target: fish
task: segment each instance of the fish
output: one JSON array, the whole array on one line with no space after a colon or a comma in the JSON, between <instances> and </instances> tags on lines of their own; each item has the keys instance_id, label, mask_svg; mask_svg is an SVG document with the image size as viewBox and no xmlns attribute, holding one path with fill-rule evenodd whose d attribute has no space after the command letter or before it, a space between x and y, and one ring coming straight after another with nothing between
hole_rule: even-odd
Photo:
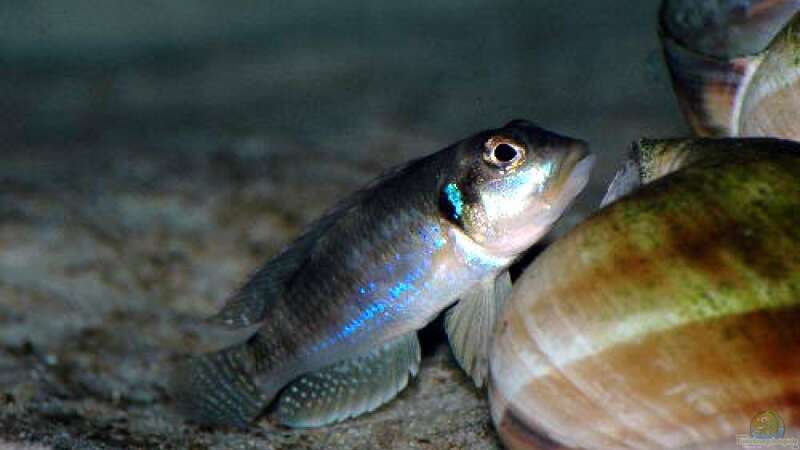
<instances>
[{"instance_id":1,"label":"fish","mask_svg":"<svg viewBox=\"0 0 800 450\"><path fill-rule=\"evenodd\" d=\"M203 425L247 427L272 404L276 418L284 426L303 428L323 426L363 414L393 399L419 370L420 348L417 332L455 303L446 313L445 326L455 358L480 388L487 376L488 349L496 318L512 288L508 268L517 257L543 237L587 184L595 158L584 141L550 132L526 120L513 120L501 128L483 131L438 151L389 170L332 208L282 251L256 271L225 303L219 312L205 321L212 339L202 353L190 354L174 371L169 385L179 411L190 421Z\"/></svg>"}]
</instances>

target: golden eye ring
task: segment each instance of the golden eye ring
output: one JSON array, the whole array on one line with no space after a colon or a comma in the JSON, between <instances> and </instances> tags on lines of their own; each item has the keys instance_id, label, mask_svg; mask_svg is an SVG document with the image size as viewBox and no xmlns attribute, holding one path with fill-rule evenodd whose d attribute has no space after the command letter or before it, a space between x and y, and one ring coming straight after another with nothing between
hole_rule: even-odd
<instances>
[{"instance_id":1,"label":"golden eye ring","mask_svg":"<svg viewBox=\"0 0 800 450\"><path fill-rule=\"evenodd\" d=\"M492 166L502 170L507 170L515 168L523 162L526 155L525 148L517 142L509 138L496 136L491 138L486 141L483 157L485 162Z\"/></svg>"}]
</instances>

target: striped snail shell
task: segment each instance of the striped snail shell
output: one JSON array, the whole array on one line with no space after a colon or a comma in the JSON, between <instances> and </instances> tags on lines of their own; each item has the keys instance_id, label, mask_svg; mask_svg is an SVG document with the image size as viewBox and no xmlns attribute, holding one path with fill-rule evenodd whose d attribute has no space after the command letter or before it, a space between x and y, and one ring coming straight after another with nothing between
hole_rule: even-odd
<instances>
[{"instance_id":1,"label":"striped snail shell","mask_svg":"<svg viewBox=\"0 0 800 450\"><path fill-rule=\"evenodd\" d=\"M691 127L699 136L771 136L800 140L800 123L797 119L797 111L800 107L800 22L797 14L800 9L800 0L664 0L660 15L660 28L665 57L680 106Z\"/></svg>"},{"instance_id":2,"label":"striped snail shell","mask_svg":"<svg viewBox=\"0 0 800 450\"><path fill-rule=\"evenodd\" d=\"M503 441L509 449L737 449L737 438L758 436L759 424L772 413L788 437L800 432L800 143L762 138L643 141L634 146L634 163L626 166L626 188L609 204L549 246L521 275L499 321L490 359L490 397L492 418Z\"/></svg>"}]
</instances>

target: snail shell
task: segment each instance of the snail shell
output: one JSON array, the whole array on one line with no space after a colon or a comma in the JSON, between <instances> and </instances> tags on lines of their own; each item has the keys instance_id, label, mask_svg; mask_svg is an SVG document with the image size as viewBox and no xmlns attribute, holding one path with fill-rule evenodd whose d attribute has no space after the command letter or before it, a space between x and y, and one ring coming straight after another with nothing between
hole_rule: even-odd
<instances>
[{"instance_id":1,"label":"snail shell","mask_svg":"<svg viewBox=\"0 0 800 450\"><path fill-rule=\"evenodd\" d=\"M701 136L772 136L800 140L800 125L796 119L800 101L800 21L797 14L800 9L800 0L665 0L660 13L661 35L665 56L682 111L697 134Z\"/></svg>"},{"instance_id":2,"label":"snail shell","mask_svg":"<svg viewBox=\"0 0 800 450\"><path fill-rule=\"evenodd\" d=\"M572 449L737 448L736 435L748 435L752 419L763 411L772 410L782 419L788 437L800 429L800 143L766 139L746 139L645 141L634 152L646 158L637 165L652 172L641 178L645 185L601 210L548 247L521 276L499 322L490 360L490 397L493 420L504 443L511 449Z\"/></svg>"}]
</instances>

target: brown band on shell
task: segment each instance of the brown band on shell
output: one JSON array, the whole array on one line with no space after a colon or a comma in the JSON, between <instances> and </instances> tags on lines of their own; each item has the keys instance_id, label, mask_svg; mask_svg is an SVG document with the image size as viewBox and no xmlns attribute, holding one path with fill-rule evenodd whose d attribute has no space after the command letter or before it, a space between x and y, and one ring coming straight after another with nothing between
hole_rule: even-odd
<instances>
[{"instance_id":1,"label":"brown band on shell","mask_svg":"<svg viewBox=\"0 0 800 450\"><path fill-rule=\"evenodd\" d=\"M502 436L504 444L510 449L543 450L568 450L570 449L554 441L541 431L532 429L526 425L512 409L508 408L504 412L497 426L498 431Z\"/></svg>"},{"instance_id":2,"label":"brown band on shell","mask_svg":"<svg viewBox=\"0 0 800 450\"><path fill-rule=\"evenodd\" d=\"M761 56L745 57L729 60L718 60L692 52L668 37L663 37L664 53L681 109L693 130L700 136L714 137L721 136L734 136L738 134L738 121L740 98L743 94L741 87L746 85L762 60Z\"/></svg>"},{"instance_id":3,"label":"brown band on shell","mask_svg":"<svg viewBox=\"0 0 800 450\"><path fill-rule=\"evenodd\" d=\"M736 435L746 432L754 414L771 409L782 416L789 429L800 421L800 340L798 291L800 260L795 257L798 240L796 216L800 199L800 148L797 143L772 139L664 141L654 143L694 151L707 158L644 188L600 212L551 245L518 280L493 349L492 377L493 388L504 387L506 392L492 392L493 419L509 448L562 448L536 439L542 436L582 448L652 448L733 449Z\"/></svg>"}]
</instances>

